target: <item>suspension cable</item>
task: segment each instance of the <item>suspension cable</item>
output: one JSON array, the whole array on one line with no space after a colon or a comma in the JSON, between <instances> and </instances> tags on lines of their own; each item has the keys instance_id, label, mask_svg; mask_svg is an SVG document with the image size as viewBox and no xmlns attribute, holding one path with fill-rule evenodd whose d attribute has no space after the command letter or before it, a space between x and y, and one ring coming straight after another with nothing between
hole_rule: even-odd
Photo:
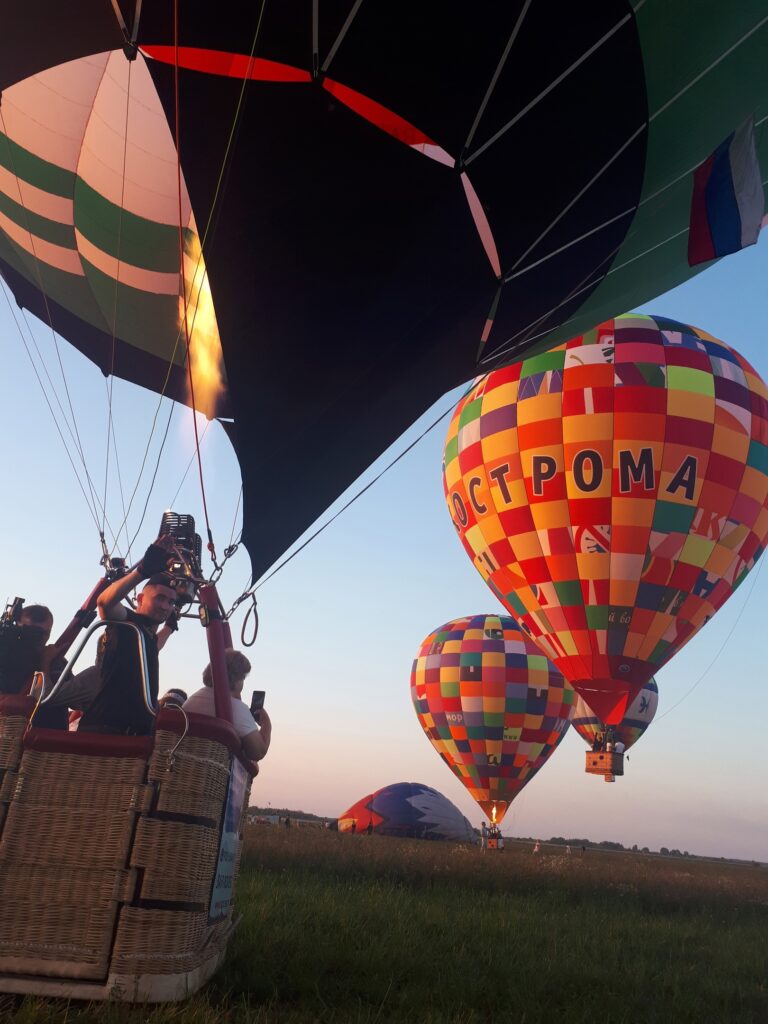
<instances>
[{"instance_id":1,"label":"suspension cable","mask_svg":"<svg viewBox=\"0 0 768 1024\"><path fill-rule=\"evenodd\" d=\"M229 619L236 610L245 600L252 599L255 605L254 595L259 589L279 572L322 533L372 487L391 469L400 461L454 410L456 402L452 401L451 405L445 410L417 437L409 444L332 516L316 530L297 548L265 576L254 585L247 587L236 600L225 617ZM253 583L251 577L248 583ZM475 385L471 384L469 390Z\"/></svg>"},{"instance_id":2,"label":"suspension cable","mask_svg":"<svg viewBox=\"0 0 768 1024\"><path fill-rule=\"evenodd\" d=\"M118 219L117 264L113 293L110 367L109 374L105 380L108 406L107 429L107 441L105 461L103 509L106 509L108 488L110 453L110 441L114 440L115 459L119 483L122 508L125 516L125 504L119 465L119 458L113 419L113 395L116 342L118 296L120 281L122 242L122 234L125 194L131 87L133 61L129 59L126 90L123 150L122 159L121 190ZM130 544L128 554L130 562Z\"/></svg>"},{"instance_id":3,"label":"suspension cable","mask_svg":"<svg viewBox=\"0 0 768 1024\"><path fill-rule=\"evenodd\" d=\"M748 606L763 564L763 558L758 564L748 593L730 630L707 667L683 696L661 715L653 720L657 722L664 718L682 704L699 686L712 669L721 656L735 631L747 606Z\"/></svg>"},{"instance_id":4,"label":"suspension cable","mask_svg":"<svg viewBox=\"0 0 768 1024\"><path fill-rule=\"evenodd\" d=\"M200 250L192 279L192 288L196 282L208 236L224 185L224 177L242 108L248 77L246 73L242 82L235 110L204 230L200 239ZM121 529L125 526L143 475L162 402L166 392L182 335L180 327L169 359L167 372L159 396L149 436L142 460L138 478L132 492ZM266 0L261 0L259 15L250 50L248 68L252 65L263 18ZM153 484L157 474L157 470L175 405L172 404L153 476ZM184 325L185 333L194 334L195 324L198 310L196 306L192 319L192 324L188 326L186 314ZM204 269L201 284L202 289L208 271ZM182 283L182 295L184 299L186 313L186 292ZM145 504L145 512L152 490L151 486ZM181 234L181 217L179 217L179 225ZM178 56L178 44L175 55ZM180 169L180 158L177 162ZM178 76L178 60L176 74Z\"/></svg>"},{"instance_id":5,"label":"suspension cable","mask_svg":"<svg viewBox=\"0 0 768 1024\"><path fill-rule=\"evenodd\" d=\"M6 287L3 286L2 291L24 347L46 403L72 469L76 480L86 503L87 508L97 530L99 530L99 522L85 489L61 428L52 405L49 399L44 385L12 305L8 297Z\"/></svg>"}]
</instances>

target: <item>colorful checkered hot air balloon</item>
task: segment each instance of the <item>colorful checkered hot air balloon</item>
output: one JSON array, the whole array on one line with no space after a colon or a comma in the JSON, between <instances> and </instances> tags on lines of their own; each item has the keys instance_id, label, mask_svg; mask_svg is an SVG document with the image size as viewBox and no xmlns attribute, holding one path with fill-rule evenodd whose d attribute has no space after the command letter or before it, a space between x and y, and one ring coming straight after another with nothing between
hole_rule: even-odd
<instances>
[{"instance_id":1,"label":"colorful checkered hot air balloon","mask_svg":"<svg viewBox=\"0 0 768 1024\"><path fill-rule=\"evenodd\" d=\"M491 821L500 824L514 798L546 762L563 737L568 727L574 695L562 676L510 618L491 614L456 619L438 628L423 641L411 671L411 695L419 722L438 753L463 783Z\"/></svg>"},{"instance_id":2,"label":"colorful checkered hot air balloon","mask_svg":"<svg viewBox=\"0 0 768 1024\"><path fill-rule=\"evenodd\" d=\"M613 739L624 744L625 749L629 749L640 739L654 718L658 705L658 687L655 679L651 678L640 691L628 708L625 715L620 722L612 726ZM594 714L580 696L576 698L570 723L583 739L592 747L599 735L605 736L606 726Z\"/></svg>"},{"instance_id":3,"label":"colorful checkered hot air balloon","mask_svg":"<svg viewBox=\"0 0 768 1024\"><path fill-rule=\"evenodd\" d=\"M667 319L627 314L560 346L482 377L456 408L448 433L444 462L444 482L449 510L467 552L496 595L604 722L617 724L643 686L727 600L762 554L768 534L768 392L762 379L739 353L702 331Z\"/></svg>"}]
</instances>

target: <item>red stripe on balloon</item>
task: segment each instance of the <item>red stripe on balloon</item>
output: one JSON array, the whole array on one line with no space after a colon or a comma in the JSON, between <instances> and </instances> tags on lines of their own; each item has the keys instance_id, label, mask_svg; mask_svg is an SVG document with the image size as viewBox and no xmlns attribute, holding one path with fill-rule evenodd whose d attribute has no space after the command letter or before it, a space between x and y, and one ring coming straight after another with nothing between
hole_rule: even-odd
<instances>
[{"instance_id":1,"label":"red stripe on balloon","mask_svg":"<svg viewBox=\"0 0 768 1024\"><path fill-rule=\"evenodd\" d=\"M246 55L193 47L178 47L178 66L190 70L232 78L280 82L311 82L311 74L303 69L261 58L253 58ZM172 46L160 45L141 46L142 53L159 62L174 65L176 61L176 48Z\"/></svg>"},{"instance_id":2,"label":"red stripe on balloon","mask_svg":"<svg viewBox=\"0 0 768 1024\"><path fill-rule=\"evenodd\" d=\"M369 122L409 146L429 145L436 146L437 144L421 131L389 109L354 90L326 77L323 81L323 87L342 103Z\"/></svg>"}]
</instances>

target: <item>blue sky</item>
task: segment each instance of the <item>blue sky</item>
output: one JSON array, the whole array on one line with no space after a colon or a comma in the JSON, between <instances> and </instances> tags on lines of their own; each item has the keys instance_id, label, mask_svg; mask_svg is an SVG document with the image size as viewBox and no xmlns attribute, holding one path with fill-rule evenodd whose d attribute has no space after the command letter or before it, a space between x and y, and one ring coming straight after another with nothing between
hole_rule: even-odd
<instances>
[{"instance_id":1,"label":"blue sky","mask_svg":"<svg viewBox=\"0 0 768 1024\"><path fill-rule=\"evenodd\" d=\"M442 496L441 459L447 419L259 592L260 634L249 653L253 666L246 698L253 688L265 689L274 725L273 746L254 785L252 801L335 816L365 793L394 781L419 781L440 789L477 825L480 810L438 757L419 728L409 697L410 665L422 639L437 626L458 616L503 610L470 563L456 537ZM549 762L515 802L504 823L509 835L580 836L709 854L768 860L768 762L763 701L768 570L757 568L734 597L659 675L660 702L657 720L631 754L625 777L612 786L583 773L584 743L572 730ZM3 501L0 505L0 600L17 594L50 605L61 628L100 576L98 536L6 301L0 300ZM768 239L728 259L683 286L647 304L641 310L695 324L734 346L766 377L768 373L768 318L765 311ZM105 381L100 372L63 340L55 344L49 329L12 307L45 381L33 344L37 345L66 412L70 400L95 490L103 497L108 410ZM178 407L173 414L153 490L148 488L170 407L162 401L146 469L128 518L136 559L155 535L160 517L182 485L173 508L203 518L195 467L181 483L193 449L191 413ZM113 414L125 504L136 482L159 400L144 390L115 380ZM220 427L212 424L202 441L205 481L214 533L220 552L231 537L240 486L238 465ZM196 621L188 621L162 654L161 685L197 689L207 659L204 632ZM247 558L241 551L229 562L220 590L228 607L248 578ZM124 518L113 453L107 483L107 514L115 531ZM420 432L418 423L350 490L352 494ZM421 420L421 427L453 403L447 395ZM48 382L44 382L71 451L75 452ZM64 395L60 358L70 395Z\"/></svg>"}]
</instances>

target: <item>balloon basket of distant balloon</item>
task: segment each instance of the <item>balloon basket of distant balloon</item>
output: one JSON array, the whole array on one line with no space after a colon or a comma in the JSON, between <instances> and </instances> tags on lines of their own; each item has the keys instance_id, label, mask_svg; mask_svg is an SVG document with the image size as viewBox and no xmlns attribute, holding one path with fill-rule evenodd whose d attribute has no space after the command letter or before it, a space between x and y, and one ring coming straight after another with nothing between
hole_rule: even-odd
<instances>
[{"instance_id":1,"label":"balloon basket of distant balloon","mask_svg":"<svg viewBox=\"0 0 768 1024\"><path fill-rule=\"evenodd\" d=\"M486 842L486 846L488 850L504 851L504 838L497 826L491 825L489 828Z\"/></svg>"},{"instance_id":2,"label":"balloon basket of distant balloon","mask_svg":"<svg viewBox=\"0 0 768 1024\"><path fill-rule=\"evenodd\" d=\"M0 991L80 999L161 1002L186 998L206 982L221 963L236 923L232 902L251 781L251 773L234 753L239 747L233 728L223 721L167 708L159 713L154 736L101 736L28 727L35 699L24 696L5 696L0 699Z\"/></svg>"},{"instance_id":3,"label":"balloon basket of distant balloon","mask_svg":"<svg viewBox=\"0 0 768 1024\"><path fill-rule=\"evenodd\" d=\"M608 782L614 782L616 776L623 776L624 772L623 762L624 758L623 753L608 751L587 751L586 755L585 768L586 773L593 775L601 775Z\"/></svg>"}]
</instances>

